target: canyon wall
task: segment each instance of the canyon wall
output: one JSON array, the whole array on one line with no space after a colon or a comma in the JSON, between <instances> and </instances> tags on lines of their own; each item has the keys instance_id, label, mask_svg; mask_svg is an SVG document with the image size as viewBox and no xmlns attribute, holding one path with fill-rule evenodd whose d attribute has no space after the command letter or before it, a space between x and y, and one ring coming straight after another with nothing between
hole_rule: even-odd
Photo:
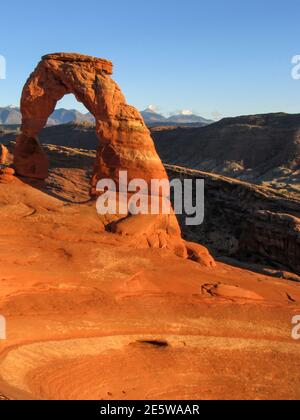
<instances>
[{"instance_id":1,"label":"canyon wall","mask_svg":"<svg viewBox=\"0 0 300 420\"><path fill-rule=\"evenodd\" d=\"M178 217L186 239L201 243L208 247L215 257L230 257L245 261L266 264L275 267L285 269L300 275L300 201L295 197L285 195L268 188L264 188L222 176L191 170L170 165L166 165L168 175L171 179L178 178L205 179L205 216L204 223L200 226L186 226L184 222L185 216Z\"/></svg>"}]
</instances>

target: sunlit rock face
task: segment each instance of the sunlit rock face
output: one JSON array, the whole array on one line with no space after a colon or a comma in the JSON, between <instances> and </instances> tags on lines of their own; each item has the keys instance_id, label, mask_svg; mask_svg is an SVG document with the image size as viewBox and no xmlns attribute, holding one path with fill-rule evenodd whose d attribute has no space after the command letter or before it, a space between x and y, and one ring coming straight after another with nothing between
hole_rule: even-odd
<instances>
[{"instance_id":1,"label":"sunlit rock face","mask_svg":"<svg viewBox=\"0 0 300 420\"><path fill-rule=\"evenodd\" d=\"M40 131L46 124L58 101L67 94L73 93L79 102L83 103L96 118L96 130L99 140L99 147L92 180L92 188L95 189L98 180L104 177L109 177L118 182L120 170L127 170L129 179L140 178L148 182L152 179L165 179L166 175L164 168L157 154L149 132L139 112L133 107L127 104L124 96L119 87L111 78L113 67L112 63L106 60L77 54L58 53L44 56L26 83L23 92L21 101L22 123L21 135L17 140L14 163L18 174L35 178L44 179L47 175L47 159L39 145L36 137Z\"/></svg>"},{"instance_id":2,"label":"sunlit rock face","mask_svg":"<svg viewBox=\"0 0 300 420\"><path fill-rule=\"evenodd\" d=\"M14 154L14 167L18 175L45 180L49 169L48 159L37 137L55 108L58 101L67 94L73 93L79 102L83 103L96 119L96 131L99 143L91 181L91 195L95 197L98 181L105 178L112 180L119 186L120 172L127 172L127 181L138 179L146 181L150 192L151 180L167 180L166 171L155 149L153 141L141 115L134 107L128 105L119 87L111 78L113 67L111 62L103 59L71 53L57 53L44 56L24 86L21 101L22 124L21 133L17 139ZM142 217L127 215L126 220L117 220L113 228L116 234L126 237L134 244L138 244L144 248L166 248L182 258L190 258L210 267L214 263L208 252L191 247L183 241L175 214L172 211L170 215L159 214Z\"/></svg>"},{"instance_id":3,"label":"sunlit rock face","mask_svg":"<svg viewBox=\"0 0 300 420\"><path fill-rule=\"evenodd\" d=\"M0 164L4 165L6 163L8 155L8 150L4 145L0 144Z\"/></svg>"}]
</instances>

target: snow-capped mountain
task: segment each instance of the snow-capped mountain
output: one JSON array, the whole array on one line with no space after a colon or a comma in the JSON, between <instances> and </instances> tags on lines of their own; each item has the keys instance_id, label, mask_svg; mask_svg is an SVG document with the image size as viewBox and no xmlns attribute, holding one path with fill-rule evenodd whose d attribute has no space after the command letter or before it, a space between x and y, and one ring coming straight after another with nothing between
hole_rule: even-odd
<instances>
[{"instance_id":1,"label":"snow-capped mountain","mask_svg":"<svg viewBox=\"0 0 300 420\"><path fill-rule=\"evenodd\" d=\"M196 115L190 111L184 110L171 116L167 117L155 111L154 107L150 107L145 110L141 112L145 122L148 125L161 125L159 124L168 125L191 124L203 125L207 125L213 123L214 121L206 119L200 116Z\"/></svg>"},{"instance_id":2,"label":"snow-capped mountain","mask_svg":"<svg viewBox=\"0 0 300 420\"><path fill-rule=\"evenodd\" d=\"M143 117L146 124L157 123L164 123L168 121L168 119L162 115L158 113L150 106L150 107L141 112L142 116Z\"/></svg>"},{"instance_id":3,"label":"snow-capped mountain","mask_svg":"<svg viewBox=\"0 0 300 420\"><path fill-rule=\"evenodd\" d=\"M189 111L181 111L180 113L167 117L157 112L154 107L150 106L150 107L141 112L142 115L146 124L150 126L164 125L169 126L174 126L182 124L190 124L202 126L207 125L213 122L200 116L196 115ZM64 108L60 108L55 110L48 120L47 125L55 125L66 124L71 122L78 123L89 123L94 124L95 120L91 113L82 113L74 109L69 110ZM20 108L11 104L10 106L0 108L0 125L20 125L22 120Z\"/></svg>"}]
</instances>

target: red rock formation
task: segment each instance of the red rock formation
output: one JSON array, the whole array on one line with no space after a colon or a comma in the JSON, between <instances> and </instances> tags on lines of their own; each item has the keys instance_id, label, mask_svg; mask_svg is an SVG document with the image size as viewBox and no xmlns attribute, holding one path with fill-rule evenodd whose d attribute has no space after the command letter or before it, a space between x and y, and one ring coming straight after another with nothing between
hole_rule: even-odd
<instances>
[{"instance_id":1,"label":"red rock formation","mask_svg":"<svg viewBox=\"0 0 300 420\"><path fill-rule=\"evenodd\" d=\"M91 183L91 195L96 195L96 187L99 180L105 178L113 179L118 186L120 171L127 171L128 182L134 179L144 179L150 187L152 179L162 180L167 178L167 174L157 153L149 132L140 114L134 107L127 105L125 98L117 84L111 79L112 69L112 62L102 59L76 54L57 53L44 56L26 83L23 92L21 102L22 121L21 134L17 139L14 155L14 164L17 174L27 177L46 179L48 172L48 160L37 138L38 133L45 126L57 103L64 95L73 93L79 102L83 103L96 119L96 132L99 139L99 145ZM181 232L176 218L174 214L167 216L160 214L155 216L130 217L116 224L115 232L127 236L136 243L143 244L144 247L159 248L166 248L186 259L190 253L181 237ZM192 252L192 258L209 266L211 258L202 258L200 254Z\"/></svg>"},{"instance_id":2,"label":"red rock formation","mask_svg":"<svg viewBox=\"0 0 300 420\"><path fill-rule=\"evenodd\" d=\"M199 244L190 242L185 242L186 245L188 253L188 257L192 260L198 263L203 266L210 267L215 267L216 265L215 261L214 260L208 251L205 247Z\"/></svg>"},{"instance_id":3,"label":"red rock formation","mask_svg":"<svg viewBox=\"0 0 300 420\"><path fill-rule=\"evenodd\" d=\"M128 179L141 178L149 181L154 178L162 179L167 177L166 173L156 151L148 130L140 114L134 107L127 105L125 98L117 84L111 79L112 69L112 63L106 60L77 54L60 53L44 56L42 60L28 80L24 88L21 101L22 123L22 135L17 140L17 146L15 152L15 167L18 174L26 176L44 179L47 175L47 160L39 146L36 136L46 124L48 118L54 110L57 102L65 95L73 93L79 102L83 103L96 118L96 131L99 138L99 147L92 180L92 189L93 193L99 179L108 177L118 181L119 170L128 170Z\"/></svg>"},{"instance_id":4,"label":"red rock formation","mask_svg":"<svg viewBox=\"0 0 300 420\"><path fill-rule=\"evenodd\" d=\"M45 179L48 175L49 164L48 163L48 159L43 150L37 138L29 135L22 134L17 137L16 144L14 152L14 166L16 170L19 175L31 178Z\"/></svg>"},{"instance_id":5,"label":"red rock formation","mask_svg":"<svg viewBox=\"0 0 300 420\"><path fill-rule=\"evenodd\" d=\"M0 164L5 165L7 160L8 154L8 150L5 146L1 144L0 147Z\"/></svg>"}]
</instances>

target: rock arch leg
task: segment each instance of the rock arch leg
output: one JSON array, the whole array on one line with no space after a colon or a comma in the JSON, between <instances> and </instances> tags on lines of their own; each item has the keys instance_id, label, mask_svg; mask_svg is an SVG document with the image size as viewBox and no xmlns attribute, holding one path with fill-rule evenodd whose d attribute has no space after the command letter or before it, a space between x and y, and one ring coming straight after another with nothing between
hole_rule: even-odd
<instances>
[{"instance_id":1,"label":"rock arch leg","mask_svg":"<svg viewBox=\"0 0 300 420\"><path fill-rule=\"evenodd\" d=\"M17 137L14 155L14 166L16 171L19 175L31 178L44 179L48 176L48 170L49 166L48 159L39 142L37 135L46 124L49 117L54 110L57 102L60 99L67 93L67 88L57 81L54 76L45 69L40 66L35 71L24 87L21 102L22 123L21 130L21 134Z\"/></svg>"}]
</instances>

